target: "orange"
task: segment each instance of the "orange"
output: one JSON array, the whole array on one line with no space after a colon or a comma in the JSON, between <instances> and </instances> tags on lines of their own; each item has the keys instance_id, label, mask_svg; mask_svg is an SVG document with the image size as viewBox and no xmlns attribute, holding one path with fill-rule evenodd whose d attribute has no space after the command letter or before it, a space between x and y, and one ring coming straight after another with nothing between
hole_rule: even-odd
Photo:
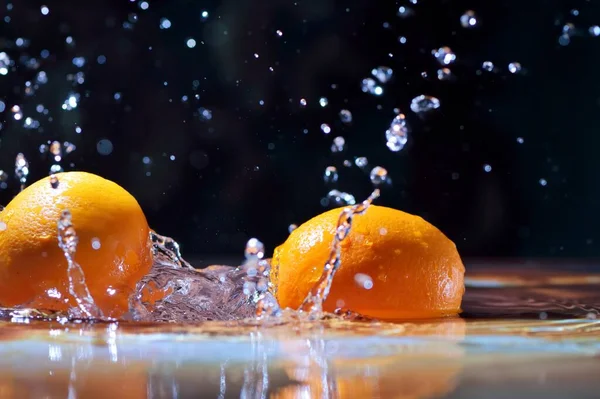
<instances>
[{"instance_id":1,"label":"orange","mask_svg":"<svg viewBox=\"0 0 600 399\"><path fill-rule=\"evenodd\" d=\"M144 214L134 197L116 183L85 172L56 173L59 183L55 189L51 185L50 178L45 178L33 184L17 195L0 214L0 306L8 307L23 306L43 309L64 310L77 304L69 293L66 258L58 245L58 230L57 223L63 210L71 211L73 226L79 239L74 259L82 268L90 294L105 316L118 317L128 311L128 298L137 283L151 268L153 261L148 225Z\"/></svg>"},{"instance_id":2,"label":"orange","mask_svg":"<svg viewBox=\"0 0 600 399\"><path fill-rule=\"evenodd\" d=\"M371 205L365 214L355 216L351 231L342 244L341 266L335 275L329 296L324 304L324 310L330 312L338 308L348 309L371 317L382 319L430 318L458 314L464 290L464 267L454 243L435 227L421 218L390 208ZM321 275L330 251L337 222L343 208L339 208L323 213L306 222L291 233L286 242L274 250L272 278L277 299L282 307L298 308Z\"/></svg>"}]
</instances>

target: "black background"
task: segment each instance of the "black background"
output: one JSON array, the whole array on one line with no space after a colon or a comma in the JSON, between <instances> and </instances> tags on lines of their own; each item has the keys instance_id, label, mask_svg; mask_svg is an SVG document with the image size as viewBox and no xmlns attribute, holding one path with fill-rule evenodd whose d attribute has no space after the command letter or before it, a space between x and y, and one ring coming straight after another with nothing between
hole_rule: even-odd
<instances>
[{"instance_id":1,"label":"black background","mask_svg":"<svg viewBox=\"0 0 600 399\"><path fill-rule=\"evenodd\" d=\"M0 115L0 168L12 175L0 198L6 204L19 190L13 175L15 154L23 151L31 165L30 182L47 175L51 162L37 148L49 140L72 141L78 149L64 158L63 168L90 171L118 182L137 197L154 229L181 242L185 254L241 254L246 240L254 235L266 243L268 252L287 237L288 224L302 222L324 210L320 200L332 187L351 192L361 201L372 189L367 175L356 167L344 168L343 160L365 155L373 165L385 166L394 182L377 202L423 216L453 238L463 256L591 257L600 255L598 162L600 114L600 37L591 37L587 28L600 22L600 3L588 1L420 1L416 3L377 0L149 1L149 9L141 10L137 1L0 1L0 51L5 51L15 63L6 76L0 76L0 97L7 108ZM394 115L395 106L406 112L411 131L408 144L399 154L387 150L384 134ZM393 68L394 77L380 98L361 92L360 81L380 64ZM457 55L452 82L439 82L431 49L449 45ZM410 100L421 93L439 97L441 109L422 120L409 110ZM24 116L39 120L41 129L27 129L9 111L14 104L22 107ZM341 175L337 187L324 184L322 175L327 165L336 165ZM29 97L23 88L44 70L49 80ZM471 8L481 22L473 29L462 28L459 16ZM339 134L346 138L346 150L341 154L330 153L331 140ZM569 46L557 43L565 22L575 26ZM81 94L77 108L67 112L60 107L71 92ZM107 137L115 147L109 156L99 155L96 143ZM354 114L352 126L343 126L337 114L346 107ZM515 60L524 66L521 74L509 74L506 66ZM397 16L398 6L410 6L415 13L405 19ZM480 72L485 60L495 62L496 72ZM68 80L68 74L85 73L82 85ZM213 112L210 121L199 117L200 106ZM28 68L23 62L33 57L39 61L39 68ZM334 131L326 137L318 127L328 122ZM82 69L72 64L73 57L86 57ZM159 29L161 17L170 19L170 29ZM35 112L38 103L50 110L48 116ZM196 48L186 47L188 37L197 40ZM326 108L317 103L321 96L330 100ZM45 17L39 10L43 3L51 10ZM29 42L20 48L15 43L19 37ZM107 57L104 65L96 62L99 55ZM490 174L483 171L484 164L493 166ZM200 16L203 10L210 14L204 22ZM308 101L306 109L300 106L301 97ZM399 43L398 36L406 36L406 44ZM65 42L70 35L75 45Z\"/></svg>"}]
</instances>

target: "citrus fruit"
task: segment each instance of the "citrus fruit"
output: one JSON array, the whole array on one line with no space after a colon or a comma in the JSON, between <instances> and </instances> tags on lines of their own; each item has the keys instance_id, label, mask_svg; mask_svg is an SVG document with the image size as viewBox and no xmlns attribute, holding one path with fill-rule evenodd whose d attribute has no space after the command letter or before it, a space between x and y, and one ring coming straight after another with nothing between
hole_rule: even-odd
<instances>
[{"instance_id":1,"label":"citrus fruit","mask_svg":"<svg viewBox=\"0 0 600 399\"><path fill-rule=\"evenodd\" d=\"M426 318L459 314L461 301L464 291L464 267L454 243L435 227L421 218L390 208L371 205L364 214L355 216L350 233L342 243L341 264L333 280L330 293L323 305L325 311L333 311L337 308L348 309L374 318L387 319ZM336 226L342 207L328 211L315 217L294 230L283 244L275 249L272 262L273 266L272 278L279 303L282 307L298 308L321 275L330 252Z\"/></svg>"},{"instance_id":2,"label":"citrus fruit","mask_svg":"<svg viewBox=\"0 0 600 399\"><path fill-rule=\"evenodd\" d=\"M150 270L153 261L148 225L143 212L134 197L117 184L93 174L82 172L57 173L58 184L54 189L50 178L45 178L31 185L17 195L0 214L0 306L9 307L22 306L55 310L65 310L77 304L69 293L68 264L63 252L58 245L58 230L57 223L63 211L70 211L78 240L74 261L81 266L89 291L96 304L106 316L118 317L128 310L128 298L138 281Z\"/></svg>"}]
</instances>

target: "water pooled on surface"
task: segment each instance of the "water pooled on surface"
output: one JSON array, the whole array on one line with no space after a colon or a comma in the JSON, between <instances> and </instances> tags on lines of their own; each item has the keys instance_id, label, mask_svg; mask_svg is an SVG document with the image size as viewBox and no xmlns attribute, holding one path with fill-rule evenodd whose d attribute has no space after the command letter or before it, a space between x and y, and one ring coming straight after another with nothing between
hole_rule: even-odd
<instances>
[{"instance_id":1,"label":"water pooled on surface","mask_svg":"<svg viewBox=\"0 0 600 399\"><path fill-rule=\"evenodd\" d=\"M355 216L363 214L375 199L379 197L380 193L379 189L375 189L371 195L364 201L351 207L343 209L336 226L334 238L329 256L325 263L322 274L307 296L298 310L302 312L306 312L312 318L321 318L323 315L323 303L327 298L336 272L341 265L341 244L350 232L352 226L352 222Z\"/></svg>"},{"instance_id":2,"label":"water pooled on surface","mask_svg":"<svg viewBox=\"0 0 600 399\"><path fill-rule=\"evenodd\" d=\"M74 259L76 253L78 241L78 237L73 226L71 213L67 210L62 212L57 224L58 228L58 245L61 249L67 262L67 272L69 284L69 293L77 303L77 308L71 308L69 312L71 317L80 318L88 318L103 319L103 314L95 304L85 281L85 277L80 265Z\"/></svg>"}]
</instances>

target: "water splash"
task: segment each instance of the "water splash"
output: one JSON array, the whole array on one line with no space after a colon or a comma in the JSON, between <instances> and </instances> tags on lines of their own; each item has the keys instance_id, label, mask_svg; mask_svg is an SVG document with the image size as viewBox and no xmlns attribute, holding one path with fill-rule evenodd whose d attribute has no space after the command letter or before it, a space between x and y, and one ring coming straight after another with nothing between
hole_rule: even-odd
<instances>
[{"instance_id":1,"label":"water splash","mask_svg":"<svg viewBox=\"0 0 600 399\"><path fill-rule=\"evenodd\" d=\"M380 196L380 190L376 188L367 199L358 204L343 210L337 222L334 238L330 253L322 274L301 305L298 311L303 312L307 312L310 318L321 318L323 315L323 304L329 294L335 274L341 265L341 244L346 238L350 232L353 220L356 215L360 215L364 213L372 203L376 199Z\"/></svg>"},{"instance_id":2,"label":"water splash","mask_svg":"<svg viewBox=\"0 0 600 399\"><path fill-rule=\"evenodd\" d=\"M184 259L181 254L179 244L172 238L160 235L153 230L150 230L150 239L153 245L153 250L154 254L160 253L166 256L169 260L177 265L177 266L195 270L193 266ZM171 265L171 262L166 264Z\"/></svg>"},{"instance_id":3,"label":"water splash","mask_svg":"<svg viewBox=\"0 0 600 399\"><path fill-rule=\"evenodd\" d=\"M99 319L103 318L103 314L95 304L85 281L85 277L82 269L74 260L78 242L78 237L72 223L72 216L70 211L66 210L62 212L57 224L58 226L58 244L63 252L68 265L67 271L69 283L69 292L75 300L77 304L77 309L72 308L70 311L72 317L80 318L82 317Z\"/></svg>"}]
</instances>

